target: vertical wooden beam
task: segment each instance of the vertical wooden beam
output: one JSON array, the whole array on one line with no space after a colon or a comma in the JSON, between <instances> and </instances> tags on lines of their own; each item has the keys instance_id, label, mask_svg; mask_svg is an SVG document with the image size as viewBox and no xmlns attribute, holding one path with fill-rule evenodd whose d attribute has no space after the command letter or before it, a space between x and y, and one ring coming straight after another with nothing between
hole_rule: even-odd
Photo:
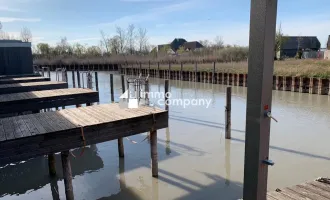
<instances>
[{"instance_id":1,"label":"vertical wooden beam","mask_svg":"<svg viewBox=\"0 0 330 200\"><path fill-rule=\"evenodd\" d=\"M78 69L77 72L77 80L78 88L81 88L80 75L80 73Z\"/></svg>"},{"instance_id":2,"label":"vertical wooden beam","mask_svg":"<svg viewBox=\"0 0 330 200\"><path fill-rule=\"evenodd\" d=\"M278 0L251 0L250 23L249 55L248 62L248 80L247 99L246 122L245 160L244 173L243 200L265 200L267 192L268 164L273 164L269 160L270 119L269 117L265 117L265 114L271 111L272 97L272 81L274 62L274 51L276 24L277 6Z\"/></svg>"},{"instance_id":3,"label":"vertical wooden beam","mask_svg":"<svg viewBox=\"0 0 330 200\"><path fill-rule=\"evenodd\" d=\"M181 65L180 76L180 80L183 81L183 63L181 61Z\"/></svg>"},{"instance_id":4,"label":"vertical wooden beam","mask_svg":"<svg viewBox=\"0 0 330 200\"><path fill-rule=\"evenodd\" d=\"M95 79L96 91L99 91L98 76L98 72L95 72Z\"/></svg>"},{"instance_id":5,"label":"vertical wooden beam","mask_svg":"<svg viewBox=\"0 0 330 200\"><path fill-rule=\"evenodd\" d=\"M118 141L118 149L119 157L122 157L120 158L124 157L124 149L123 138L119 138ZM121 75L122 89L122 93L125 93L125 76L123 75Z\"/></svg>"},{"instance_id":6,"label":"vertical wooden beam","mask_svg":"<svg viewBox=\"0 0 330 200\"><path fill-rule=\"evenodd\" d=\"M114 101L114 91L113 78L113 74L110 74L110 88L111 102L112 104Z\"/></svg>"},{"instance_id":7,"label":"vertical wooden beam","mask_svg":"<svg viewBox=\"0 0 330 200\"><path fill-rule=\"evenodd\" d=\"M227 87L226 94L226 99L225 116L225 138L227 139L231 139L231 99L232 89L231 87Z\"/></svg>"},{"instance_id":8,"label":"vertical wooden beam","mask_svg":"<svg viewBox=\"0 0 330 200\"><path fill-rule=\"evenodd\" d=\"M69 151L63 151L62 153L61 151L61 156L63 172L63 176L65 189L66 199L69 200L74 200L73 188L72 181L72 175L71 166L69 158Z\"/></svg>"},{"instance_id":9,"label":"vertical wooden beam","mask_svg":"<svg viewBox=\"0 0 330 200\"><path fill-rule=\"evenodd\" d=\"M56 174L56 168L55 166L56 162L55 158L55 154L48 154L48 162L49 172L50 176L55 176Z\"/></svg>"},{"instance_id":10,"label":"vertical wooden beam","mask_svg":"<svg viewBox=\"0 0 330 200\"><path fill-rule=\"evenodd\" d=\"M157 145L157 132L156 130L152 130L151 132L150 130L150 142L151 156L151 160L152 176L154 177L158 177L158 162Z\"/></svg>"},{"instance_id":11,"label":"vertical wooden beam","mask_svg":"<svg viewBox=\"0 0 330 200\"><path fill-rule=\"evenodd\" d=\"M157 77L160 78L160 71L159 73L160 69L160 63L158 61L157 65L158 65L157 71L158 69L158 72L157 75L158 73Z\"/></svg>"},{"instance_id":12,"label":"vertical wooden beam","mask_svg":"<svg viewBox=\"0 0 330 200\"><path fill-rule=\"evenodd\" d=\"M169 81L167 78L165 81L165 88L164 86L165 90L165 110L169 111L167 110L169 110L168 99L168 95L167 95L169 91Z\"/></svg>"},{"instance_id":13,"label":"vertical wooden beam","mask_svg":"<svg viewBox=\"0 0 330 200\"><path fill-rule=\"evenodd\" d=\"M77 87L76 86L75 81L75 73L76 72L72 71L72 76L73 88Z\"/></svg>"},{"instance_id":14,"label":"vertical wooden beam","mask_svg":"<svg viewBox=\"0 0 330 200\"><path fill-rule=\"evenodd\" d=\"M215 74L216 62L213 63L213 67L212 80L213 85L215 82Z\"/></svg>"},{"instance_id":15,"label":"vertical wooden beam","mask_svg":"<svg viewBox=\"0 0 330 200\"><path fill-rule=\"evenodd\" d=\"M197 62L195 62L195 76L194 81L197 82L198 80L197 75L197 71L198 65L197 67Z\"/></svg>"}]
</instances>

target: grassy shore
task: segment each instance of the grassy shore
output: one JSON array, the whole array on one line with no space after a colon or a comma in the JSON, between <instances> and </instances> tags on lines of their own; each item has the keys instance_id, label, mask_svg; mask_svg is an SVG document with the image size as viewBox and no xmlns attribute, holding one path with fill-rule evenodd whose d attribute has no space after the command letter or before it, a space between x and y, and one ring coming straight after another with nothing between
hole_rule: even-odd
<instances>
[{"instance_id":1,"label":"grassy shore","mask_svg":"<svg viewBox=\"0 0 330 200\"><path fill-rule=\"evenodd\" d=\"M330 78L330 60L286 60L284 61L275 61L274 71L274 75L287 76L312 77L325 78ZM230 62L228 63L216 63L216 72L229 73L248 73L248 62ZM204 64L197 64L197 70L200 71L213 72L213 63L208 63ZM183 64L183 71L195 71L195 65L193 64ZM172 64L171 67L172 70L180 70L181 68L180 64ZM169 69L169 64L161 64L159 69ZM151 64L151 69L156 69L158 64ZM142 64L142 68L148 68L148 64ZM133 67L138 68L139 67L136 63ZM129 64L129 69L133 66Z\"/></svg>"}]
</instances>

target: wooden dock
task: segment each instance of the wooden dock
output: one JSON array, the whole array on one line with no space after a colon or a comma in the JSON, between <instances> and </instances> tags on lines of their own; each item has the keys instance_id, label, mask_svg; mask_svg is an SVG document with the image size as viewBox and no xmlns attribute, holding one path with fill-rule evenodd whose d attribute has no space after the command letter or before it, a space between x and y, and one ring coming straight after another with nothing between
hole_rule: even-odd
<instances>
[{"instance_id":1,"label":"wooden dock","mask_svg":"<svg viewBox=\"0 0 330 200\"><path fill-rule=\"evenodd\" d=\"M50 81L50 78L48 77L20 77L18 78L12 78L0 79L0 83L1 85L3 84L7 84L22 83L33 82L37 82Z\"/></svg>"},{"instance_id":2,"label":"wooden dock","mask_svg":"<svg viewBox=\"0 0 330 200\"><path fill-rule=\"evenodd\" d=\"M319 179L294 186L281 189L277 189L276 191L270 192L267 193L267 200L330 200L330 179L324 178L319 178Z\"/></svg>"},{"instance_id":3,"label":"wooden dock","mask_svg":"<svg viewBox=\"0 0 330 200\"><path fill-rule=\"evenodd\" d=\"M42 82L36 82L22 83L8 84L4 84L0 85L0 94L5 94L16 93L33 91L48 90L57 89L61 89L68 88L68 83L66 82L45 81L44 81Z\"/></svg>"},{"instance_id":4,"label":"wooden dock","mask_svg":"<svg viewBox=\"0 0 330 200\"><path fill-rule=\"evenodd\" d=\"M23 77L38 77L42 76L38 73L35 73L31 74L26 74L12 75L0 75L0 79L16 78Z\"/></svg>"},{"instance_id":5,"label":"wooden dock","mask_svg":"<svg viewBox=\"0 0 330 200\"><path fill-rule=\"evenodd\" d=\"M47 90L39 91L35 91L19 93L5 94L0 95L0 114L19 113L26 111L38 111L47 108L51 108L65 106L81 104L99 102L99 96L98 92L90 89L74 88L69 88L67 89Z\"/></svg>"},{"instance_id":6,"label":"wooden dock","mask_svg":"<svg viewBox=\"0 0 330 200\"><path fill-rule=\"evenodd\" d=\"M54 112L48 112L18 116L0 119L0 166L6 164L48 154L65 151L87 145L99 143L141 133L168 127L168 112L157 108L149 107L142 107L135 109L121 109L118 104L102 104L99 105L67 109Z\"/></svg>"}]
</instances>

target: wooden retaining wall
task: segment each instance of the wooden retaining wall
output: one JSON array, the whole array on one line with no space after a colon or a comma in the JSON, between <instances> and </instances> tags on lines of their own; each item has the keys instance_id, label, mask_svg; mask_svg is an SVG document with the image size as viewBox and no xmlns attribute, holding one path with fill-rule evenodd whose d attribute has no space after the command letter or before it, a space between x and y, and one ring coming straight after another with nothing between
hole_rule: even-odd
<instances>
[{"instance_id":1,"label":"wooden retaining wall","mask_svg":"<svg viewBox=\"0 0 330 200\"><path fill-rule=\"evenodd\" d=\"M196 72L194 71L170 71L166 69L164 70L150 69L128 68L123 68L119 70L122 74L131 75L137 75L141 73L143 77L148 75L151 77L162 78L167 79L198 82L229 85L247 87L247 74L220 73L217 73L201 71ZM295 92L315 94L324 95L329 95L330 81L329 79L317 78L313 78L290 76L273 76L273 90L290 91Z\"/></svg>"}]
</instances>

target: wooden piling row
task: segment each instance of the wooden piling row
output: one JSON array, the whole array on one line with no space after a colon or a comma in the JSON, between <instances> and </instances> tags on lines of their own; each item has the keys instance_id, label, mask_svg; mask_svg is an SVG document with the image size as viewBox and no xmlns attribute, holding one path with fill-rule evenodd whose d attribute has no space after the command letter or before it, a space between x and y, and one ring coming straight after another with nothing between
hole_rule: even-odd
<instances>
[{"instance_id":1,"label":"wooden piling row","mask_svg":"<svg viewBox=\"0 0 330 200\"><path fill-rule=\"evenodd\" d=\"M159 70L159 63L158 63L158 68L156 69L143 71L143 75L147 77L148 73L150 77L155 77L167 79L187 81L208 83L229 85L247 87L247 74L221 73L215 73L215 66L212 72L196 71L196 63L194 71L183 71L183 65L181 62L181 68L177 71L170 71L171 66L170 63L168 69L164 70ZM330 95L330 79L312 78L303 77L287 76L273 76L273 90L290 91L295 92L315 94L324 95ZM139 70L136 68L128 68L128 71L138 76L139 74L135 73Z\"/></svg>"}]
</instances>

